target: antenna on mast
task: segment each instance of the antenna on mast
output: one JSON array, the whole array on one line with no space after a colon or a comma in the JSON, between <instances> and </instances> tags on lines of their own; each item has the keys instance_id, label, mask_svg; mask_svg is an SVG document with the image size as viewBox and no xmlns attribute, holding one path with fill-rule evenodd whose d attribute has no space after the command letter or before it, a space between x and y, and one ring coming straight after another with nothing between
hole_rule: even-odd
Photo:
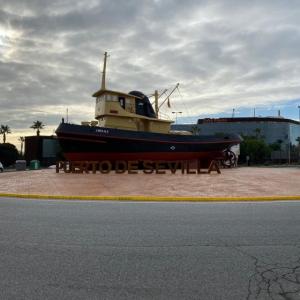
<instances>
[{"instance_id":1,"label":"antenna on mast","mask_svg":"<svg viewBox=\"0 0 300 300\"><path fill-rule=\"evenodd\" d=\"M102 79L101 86L101 90L105 90L106 88L105 83L106 85L106 68L107 56L107 52L105 52L104 55L104 62L103 66Z\"/></svg>"}]
</instances>

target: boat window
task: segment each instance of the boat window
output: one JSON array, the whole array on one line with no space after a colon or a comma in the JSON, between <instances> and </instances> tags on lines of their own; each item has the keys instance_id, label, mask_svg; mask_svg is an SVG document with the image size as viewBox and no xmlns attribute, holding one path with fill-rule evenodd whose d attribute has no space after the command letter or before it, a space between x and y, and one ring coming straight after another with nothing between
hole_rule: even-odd
<instances>
[{"instance_id":1,"label":"boat window","mask_svg":"<svg viewBox=\"0 0 300 300\"><path fill-rule=\"evenodd\" d=\"M105 96L103 95L96 98L96 100L97 103L100 103L101 101L105 101Z\"/></svg>"},{"instance_id":2,"label":"boat window","mask_svg":"<svg viewBox=\"0 0 300 300\"><path fill-rule=\"evenodd\" d=\"M125 97L121 96L118 97L121 107L125 109Z\"/></svg>"}]
</instances>

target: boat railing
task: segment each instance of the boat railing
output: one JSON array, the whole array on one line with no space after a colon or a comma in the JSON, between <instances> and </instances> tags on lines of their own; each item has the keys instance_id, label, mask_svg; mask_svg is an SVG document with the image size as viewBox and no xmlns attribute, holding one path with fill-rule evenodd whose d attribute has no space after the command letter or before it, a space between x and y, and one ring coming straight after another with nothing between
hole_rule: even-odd
<instances>
[{"instance_id":1,"label":"boat railing","mask_svg":"<svg viewBox=\"0 0 300 300\"><path fill-rule=\"evenodd\" d=\"M170 120L172 120L170 116L169 115L165 113L159 112L159 119Z\"/></svg>"}]
</instances>

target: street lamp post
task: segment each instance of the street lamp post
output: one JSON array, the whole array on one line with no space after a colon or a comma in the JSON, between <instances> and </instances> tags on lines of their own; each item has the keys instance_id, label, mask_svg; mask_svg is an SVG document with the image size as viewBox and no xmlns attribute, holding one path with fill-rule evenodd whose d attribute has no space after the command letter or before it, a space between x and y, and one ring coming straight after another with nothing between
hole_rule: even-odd
<instances>
[{"instance_id":1,"label":"street lamp post","mask_svg":"<svg viewBox=\"0 0 300 300\"><path fill-rule=\"evenodd\" d=\"M298 105L299 113L299 123L300 121L300 105Z\"/></svg>"},{"instance_id":2,"label":"street lamp post","mask_svg":"<svg viewBox=\"0 0 300 300\"><path fill-rule=\"evenodd\" d=\"M182 112L180 111L175 111L171 113L174 114L175 114L175 124L177 124L177 116L178 114L182 114Z\"/></svg>"}]
</instances>

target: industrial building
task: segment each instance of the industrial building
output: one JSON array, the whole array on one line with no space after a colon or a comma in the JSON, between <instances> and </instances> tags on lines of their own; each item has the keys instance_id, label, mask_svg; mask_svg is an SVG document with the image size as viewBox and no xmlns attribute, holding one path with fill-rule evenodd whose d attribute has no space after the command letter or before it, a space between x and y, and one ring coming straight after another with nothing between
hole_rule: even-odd
<instances>
[{"instance_id":1,"label":"industrial building","mask_svg":"<svg viewBox=\"0 0 300 300\"><path fill-rule=\"evenodd\" d=\"M38 160L42 166L48 166L56 163L57 157L60 153L60 149L58 141L55 136L26 136L25 139L25 154L24 156L26 161L29 162L32 160Z\"/></svg>"},{"instance_id":2,"label":"industrial building","mask_svg":"<svg viewBox=\"0 0 300 300\"><path fill-rule=\"evenodd\" d=\"M248 117L226 118L210 118L198 119L197 124L176 124L172 125L172 130L180 130L191 131L195 134L203 135L237 133L246 136L260 136L268 144L278 143L281 149L271 153L271 160L295 161L299 160L300 125L300 122L291 119L287 119L279 116L280 117Z\"/></svg>"}]
</instances>

